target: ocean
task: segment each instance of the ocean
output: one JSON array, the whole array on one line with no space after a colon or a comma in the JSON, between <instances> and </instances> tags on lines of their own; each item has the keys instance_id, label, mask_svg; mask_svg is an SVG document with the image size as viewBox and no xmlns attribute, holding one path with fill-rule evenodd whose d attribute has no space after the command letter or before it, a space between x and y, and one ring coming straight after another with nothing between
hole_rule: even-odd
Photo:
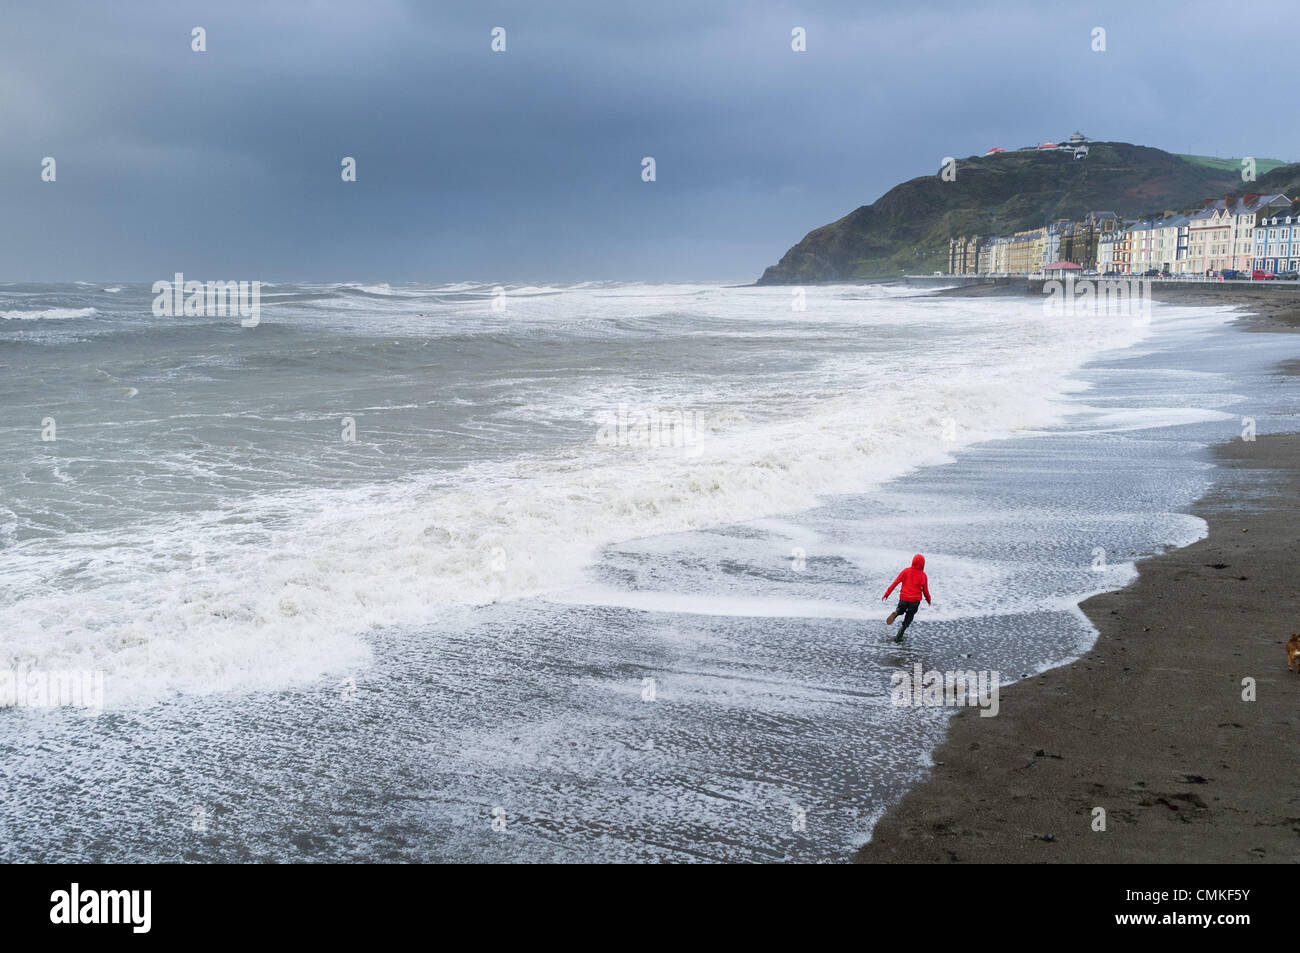
<instances>
[{"instance_id":1,"label":"ocean","mask_svg":"<svg viewBox=\"0 0 1300 953\"><path fill-rule=\"evenodd\" d=\"M11 861L843 861L878 817L926 769L952 709L893 705L890 677L913 668L1000 672L1003 685L1078 657L1096 635L1077 603L1133 579L1133 559L1203 537L1204 523L1186 512L1213 479L1205 446L1272 420L1270 364L1294 346L1280 335L1241 333L1224 310L1153 305L1148 315L1059 316L1031 298L949 298L890 284L805 289L618 283L534 286L264 283L256 328L229 316L154 316L149 284L0 284L0 667L15 672L85 671L102 675L103 706L0 708L0 860ZM935 604L923 606L903 646L890 642L881 593L917 551L925 554Z\"/></svg>"}]
</instances>

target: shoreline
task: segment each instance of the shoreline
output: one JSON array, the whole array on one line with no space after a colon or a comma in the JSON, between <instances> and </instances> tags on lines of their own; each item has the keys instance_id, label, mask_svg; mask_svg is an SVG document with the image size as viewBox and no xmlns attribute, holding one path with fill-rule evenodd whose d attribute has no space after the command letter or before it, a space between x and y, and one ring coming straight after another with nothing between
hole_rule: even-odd
<instances>
[{"instance_id":1,"label":"shoreline","mask_svg":"<svg viewBox=\"0 0 1300 953\"><path fill-rule=\"evenodd\" d=\"M1300 558L1300 432L1227 442L1210 448L1218 465L1214 485L1191 510L1209 523L1206 539L1137 562L1138 579L1123 589L1092 596L1079 606L1099 632L1095 646L1076 661L1003 688L999 716L985 719L969 708L955 713L926 777L885 813L853 859L857 863L1037 863L1294 862L1300 854L1300 773L1297 769L1300 675L1287 670L1283 645L1300 626L1300 595L1289 585ZM1240 320L1244 330L1295 330L1300 324L1300 308L1274 298L1270 307L1215 294L1215 301L1181 299L1176 303L1250 306ZM1242 678L1255 678L1257 701L1242 701ZM1106 811L1106 831L1092 830L1097 806ZM1297 374L1288 364L1277 373Z\"/></svg>"},{"instance_id":2,"label":"shoreline","mask_svg":"<svg viewBox=\"0 0 1300 953\"><path fill-rule=\"evenodd\" d=\"M1300 330L1300 286L1290 282L1283 286L1254 288L1229 285L1201 284L1151 283L1151 300L1181 306L1230 308L1241 312L1242 325L1248 330ZM1041 298L1043 281L1038 281L1032 286L1026 281L1013 284L975 284L934 290L928 294L933 297L1020 297Z\"/></svg>"}]
</instances>

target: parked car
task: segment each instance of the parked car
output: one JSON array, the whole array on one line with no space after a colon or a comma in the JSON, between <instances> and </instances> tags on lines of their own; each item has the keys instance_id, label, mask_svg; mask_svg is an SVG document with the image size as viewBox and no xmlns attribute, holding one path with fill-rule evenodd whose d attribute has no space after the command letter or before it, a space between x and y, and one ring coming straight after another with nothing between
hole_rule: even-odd
<instances>
[{"instance_id":1,"label":"parked car","mask_svg":"<svg viewBox=\"0 0 1300 953\"><path fill-rule=\"evenodd\" d=\"M1159 277L1163 273L1158 269L1149 269L1141 274L1141 277Z\"/></svg>"},{"instance_id":2,"label":"parked car","mask_svg":"<svg viewBox=\"0 0 1300 953\"><path fill-rule=\"evenodd\" d=\"M1254 280L1271 280L1276 277L1274 273L1256 269L1251 272L1251 278Z\"/></svg>"},{"instance_id":3,"label":"parked car","mask_svg":"<svg viewBox=\"0 0 1300 953\"><path fill-rule=\"evenodd\" d=\"M1277 279L1284 280L1295 280L1300 279L1300 272L1286 272L1277 274Z\"/></svg>"},{"instance_id":4,"label":"parked car","mask_svg":"<svg viewBox=\"0 0 1300 953\"><path fill-rule=\"evenodd\" d=\"M1238 270L1226 269L1221 272L1219 276L1221 280L1229 280L1241 278L1241 274Z\"/></svg>"}]
</instances>

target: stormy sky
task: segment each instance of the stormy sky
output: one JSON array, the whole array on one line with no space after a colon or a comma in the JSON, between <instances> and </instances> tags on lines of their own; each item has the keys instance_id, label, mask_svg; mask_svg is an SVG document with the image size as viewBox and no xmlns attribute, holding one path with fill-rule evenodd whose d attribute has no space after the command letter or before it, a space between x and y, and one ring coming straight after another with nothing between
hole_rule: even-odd
<instances>
[{"instance_id":1,"label":"stormy sky","mask_svg":"<svg viewBox=\"0 0 1300 953\"><path fill-rule=\"evenodd\" d=\"M1073 132L1203 154L1300 159L1300 129L1293 120L1294 57L1269 55L1292 21L1290 4L874 2L475 2L125 2L11 4L0 15L0 280L153 280L180 271L201 279L511 281L754 279L807 231L873 200L897 182L937 170L941 159L1064 137ZM357 159L357 182L340 180L342 157ZM657 182L641 181L643 156L656 158ZM191 51L193 27L205 28L207 52ZM491 51L491 30L506 29L506 52ZM795 26L806 29L806 53L790 49ZM45 156L56 159L56 182L40 179ZM1090 49L1096 26L1106 28L1106 52Z\"/></svg>"}]
</instances>

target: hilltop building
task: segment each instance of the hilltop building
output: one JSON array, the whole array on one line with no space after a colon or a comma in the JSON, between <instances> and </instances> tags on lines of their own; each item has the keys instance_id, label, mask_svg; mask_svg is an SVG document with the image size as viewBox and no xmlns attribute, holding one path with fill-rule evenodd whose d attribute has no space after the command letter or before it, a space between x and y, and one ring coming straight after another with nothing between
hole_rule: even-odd
<instances>
[{"instance_id":1,"label":"hilltop building","mask_svg":"<svg viewBox=\"0 0 1300 953\"><path fill-rule=\"evenodd\" d=\"M1090 139L1079 132L1075 132L1066 140L1061 142L1047 141L1034 145L1021 147L1018 151L1064 151L1073 153L1076 159L1084 158L1088 155ZM992 146L982 154L988 156L1006 152L1007 150L999 146Z\"/></svg>"},{"instance_id":2,"label":"hilltop building","mask_svg":"<svg viewBox=\"0 0 1300 953\"><path fill-rule=\"evenodd\" d=\"M1032 146L1021 147L1018 151L1058 151L1071 152L1076 160L1086 158L1089 153L1089 139L1080 132L1075 131L1065 142L1046 141ZM1005 151L999 147L994 147L985 152L986 156L992 154Z\"/></svg>"}]
</instances>

